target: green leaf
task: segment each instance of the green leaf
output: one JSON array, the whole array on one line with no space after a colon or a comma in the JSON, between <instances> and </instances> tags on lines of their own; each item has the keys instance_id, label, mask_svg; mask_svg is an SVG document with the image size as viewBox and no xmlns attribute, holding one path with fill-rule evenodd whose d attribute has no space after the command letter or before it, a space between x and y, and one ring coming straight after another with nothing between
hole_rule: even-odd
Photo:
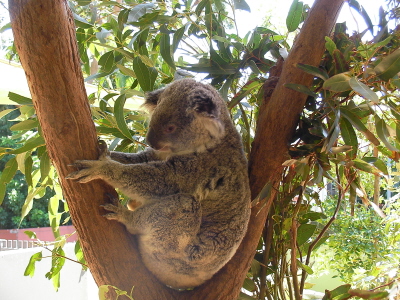
<instances>
[{"instance_id":1,"label":"green leaf","mask_svg":"<svg viewBox=\"0 0 400 300\"><path fill-rule=\"evenodd\" d=\"M170 38L169 34L163 33L161 33L160 44L160 52L162 57L167 64L174 70L176 69L172 54L170 44Z\"/></svg>"},{"instance_id":2,"label":"green leaf","mask_svg":"<svg viewBox=\"0 0 400 300\"><path fill-rule=\"evenodd\" d=\"M307 87L303 85L299 84L290 83L286 83L284 86L287 88L300 92L313 97L316 98L317 98L318 95L312 91Z\"/></svg>"},{"instance_id":3,"label":"green leaf","mask_svg":"<svg viewBox=\"0 0 400 300\"><path fill-rule=\"evenodd\" d=\"M28 264L25 270L24 275L24 276L28 276L32 277L34 275L35 269L35 264L36 262L41 260L42 258L42 252L39 252L32 255Z\"/></svg>"},{"instance_id":4,"label":"green leaf","mask_svg":"<svg viewBox=\"0 0 400 300\"><path fill-rule=\"evenodd\" d=\"M349 81L350 87L355 91L365 98L369 100L370 100L376 104L378 104L379 100L379 98L376 93L371 90L368 86L361 82L355 77L351 77Z\"/></svg>"},{"instance_id":5,"label":"green leaf","mask_svg":"<svg viewBox=\"0 0 400 300\"><path fill-rule=\"evenodd\" d=\"M136 56L133 62L133 69L135 73L140 86L145 92L151 91L153 90L155 81L157 77L157 72L155 68L149 67L145 64L143 63L141 58Z\"/></svg>"},{"instance_id":6,"label":"green leaf","mask_svg":"<svg viewBox=\"0 0 400 300\"><path fill-rule=\"evenodd\" d=\"M390 136L386 123L380 118L377 116L375 116L375 124L376 132L378 136L383 143L389 150L397 152L400 152L400 150L398 149L390 143L388 139Z\"/></svg>"},{"instance_id":7,"label":"green leaf","mask_svg":"<svg viewBox=\"0 0 400 300\"><path fill-rule=\"evenodd\" d=\"M48 151L44 152L40 158L40 165L41 181L45 181L44 180L48 175L50 170L51 164L50 159L47 152Z\"/></svg>"},{"instance_id":8,"label":"green leaf","mask_svg":"<svg viewBox=\"0 0 400 300\"><path fill-rule=\"evenodd\" d=\"M354 167L360 170L377 175L380 175L380 171L376 168L363 160L356 158L357 159L353 159Z\"/></svg>"},{"instance_id":9,"label":"green leaf","mask_svg":"<svg viewBox=\"0 0 400 300\"><path fill-rule=\"evenodd\" d=\"M310 65L299 63L298 64L297 62L296 67L310 74L320 78L324 80L326 80L330 77L329 76L326 71L321 68L315 67Z\"/></svg>"},{"instance_id":10,"label":"green leaf","mask_svg":"<svg viewBox=\"0 0 400 300\"><path fill-rule=\"evenodd\" d=\"M297 258L296 262L297 261L298 266L301 266L299 267L308 273L306 274L312 275L314 273L311 267L308 266L304 264L299 260Z\"/></svg>"},{"instance_id":11,"label":"green leaf","mask_svg":"<svg viewBox=\"0 0 400 300\"><path fill-rule=\"evenodd\" d=\"M110 72L114 69L115 65L115 56L114 51L110 51L108 52L107 52L101 56L98 62L98 64L102 66L101 70L104 72Z\"/></svg>"},{"instance_id":12,"label":"green leaf","mask_svg":"<svg viewBox=\"0 0 400 300\"><path fill-rule=\"evenodd\" d=\"M383 173L383 174L388 175L388 170L386 164L380 159L376 157L364 157L363 160L367 162L372 164Z\"/></svg>"},{"instance_id":13,"label":"green leaf","mask_svg":"<svg viewBox=\"0 0 400 300\"><path fill-rule=\"evenodd\" d=\"M13 101L21 105L28 105L28 104L32 105L32 99L20 95L12 92L9 92L8 94L8 98L12 101Z\"/></svg>"},{"instance_id":14,"label":"green leaf","mask_svg":"<svg viewBox=\"0 0 400 300\"><path fill-rule=\"evenodd\" d=\"M125 137L131 140L133 139L125 121L124 114L124 107L126 100L126 95L121 95L116 99L114 107L114 113L118 128Z\"/></svg>"},{"instance_id":15,"label":"green leaf","mask_svg":"<svg viewBox=\"0 0 400 300\"><path fill-rule=\"evenodd\" d=\"M337 49L336 45L333 41L333 40L326 36L325 39L326 42L325 45L326 48L332 57L333 57L333 52L336 48Z\"/></svg>"},{"instance_id":16,"label":"green leaf","mask_svg":"<svg viewBox=\"0 0 400 300\"><path fill-rule=\"evenodd\" d=\"M288 15L286 19L286 25L289 32L292 32L296 30L301 22L303 10L303 1L294 0L293 1L290 7Z\"/></svg>"},{"instance_id":17,"label":"green leaf","mask_svg":"<svg viewBox=\"0 0 400 300\"><path fill-rule=\"evenodd\" d=\"M6 191L6 187L7 187L5 183L1 182L0 183L0 206L3 203Z\"/></svg>"},{"instance_id":18,"label":"green leaf","mask_svg":"<svg viewBox=\"0 0 400 300\"><path fill-rule=\"evenodd\" d=\"M23 232L31 239L37 239L37 236L35 232L26 230L26 231Z\"/></svg>"},{"instance_id":19,"label":"green leaf","mask_svg":"<svg viewBox=\"0 0 400 300\"><path fill-rule=\"evenodd\" d=\"M375 300L384 299L388 299L389 293L385 291L372 291L356 289L352 289L348 291L348 294L352 296L359 297L363 299L370 299Z\"/></svg>"},{"instance_id":20,"label":"green leaf","mask_svg":"<svg viewBox=\"0 0 400 300\"><path fill-rule=\"evenodd\" d=\"M118 67L122 74L135 78L136 78L136 75L133 70L122 65L118 64L115 65Z\"/></svg>"},{"instance_id":21,"label":"green leaf","mask_svg":"<svg viewBox=\"0 0 400 300\"><path fill-rule=\"evenodd\" d=\"M175 32L173 36L172 49L172 53L175 53L184 34L186 27L187 26L183 26Z\"/></svg>"},{"instance_id":22,"label":"green leaf","mask_svg":"<svg viewBox=\"0 0 400 300\"><path fill-rule=\"evenodd\" d=\"M359 4L358 1L354 0L349 0L348 2L349 6L355 9L364 19L364 20L368 27L368 29L373 35L373 25L371 20L364 7Z\"/></svg>"},{"instance_id":23,"label":"green leaf","mask_svg":"<svg viewBox=\"0 0 400 300\"><path fill-rule=\"evenodd\" d=\"M386 81L387 81L392 78L398 73L400 72L400 48L383 58L381 62L374 68L374 70L377 75L377 76Z\"/></svg>"},{"instance_id":24,"label":"green leaf","mask_svg":"<svg viewBox=\"0 0 400 300\"><path fill-rule=\"evenodd\" d=\"M11 151L9 153L13 154L17 154L32 150L33 149L37 148L37 147L45 145L45 142L42 136L36 136L38 137L34 137L26 141L24 145L21 147Z\"/></svg>"},{"instance_id":25,"label":"green leaf","mask_svg":"<svg viewBox=\"0 0 400 300\"><path fill-rule=\"evenodd\" d=\"M348 156L352 159L356 157L358 149L358 141L356 133L353 127L349 121L345 118L341 118L340 123L340 127L341 135L343 139L345 144L351 146L352 150L348 152Z\"/></svg>"},{"instance_id":26,"label":"green leaf","mask_svg":"<svg viewBox=\"0 0 400 300\"><path fill-rule=\"evenodd\" d=\"M91 2L91 0L77 0L78 5L83 6L89 5Z\"/></svg>"},{"instance_id":27,"label":"green leaf","mask_svg":"<svg viewBox=\"0 0 400 300\"><path fill-rule=\"evenodd\" d=\"M256 290L256 286L254 282L250 279L249 278L245 278L244 282L242 287L248 291L252 292Z\"/></svg>"},{"instance_id":28,"label":"green leaf","mask_svg":"<svg viewBox=\"0 0 400 300\"><path fill-rule=\"evenodd\" d=\"M323 88L334 92L342 92L346 91L351 90L351 87L349 83L350 77L347 73L341 73L336 75L335 75L325 81L323 85Z\"/></svg>"},{"instance_id":29,"label":"green leaf","mask_svg":"<svg viewBox=\"0 0 400 300\"><path fill-rule=\"evenodd\" d=\"M234 8L237 9L243 10L246 11L251 12L251 10L249 6L246 2L245 0L234 0Z\"/></svg>"},{"instance_id":30,"label":"green leaf","mask_svg":"<svg viewBox=\"0 0 400 300\"><path fill-rule=\"evenodd\" d=\"M21 210L21 217L20 224L23 220L28 214L32 208L33 204L33 200L36 195L44 191L45 189L46 188L42 186L31 190L28 194L27 198L26 198Z\"/></svg>"},{"instance_id":31,"label":"green leaf","mask_svg":"<svg viewBox=\"0 0 400 300\"><path fill-rule=\"evenodd\" d=\"M129 13L127 21L128 23L135 22L139 21L140 18L146 14L152 11L152 7L153 8L155 4L153 3L143 3L136 5Z\"/></svg>"},{"instance_id":32,"label":"green leaf","mask_svg":"<svg viewBox=\"0 0 400 300\"><path fill-rule=\"evenodd\" d=\"M1 175L0 182L5 183L5 184L9 183L16 173L18 166L18 164L15 157L12 157L5 165Z\"/></svg>"},{"instance_id":33,"label":"green leaf","mask_svg":"<svg viewBox=\"0 0 400 300\"><path fill-rule=\"evenodd\" d=\"M10 22L6 24L0 28L0 33L2 33L9 29L11 29L11 22Z\"/></svg>"},{"instance_id":34,"label":"green leaf","mask_svg":"<svg viewBox=\"0 0 400 300\"><path fill-rule=\"evenodd\" d=\"M85 270L88 268L85 266L86 262L82 249L80 244L80 240L78 240L75 244L74 250L76 258L77 258L78 262L80 262Z\"/></svg>"},{"instance_id":35,"label":"green leaf","mask_svg":"<svg viewBox=\"0 0 400 300\"><path fill-rule=\"evenodd\" d=\"M369 131L359 118L353 113L349 110L341 106L340 110L342 115L359 131L370 141L376 146L379 146L380 142L379 141L371 131Z\"/></svg>"},{"instance_id":36,"label":"green leaf","mask_svg":"<svg viewBox=\"0 0 400 300\"><path fill-rule=\"evenodd\" d=\"M15 131L30 130L38 127L39 123L37 119L28 119L17 123L10 127L10 130Z\"/></svg>"},{"instance_id":37,"label":"green leaf","mask_svg":"<svg viewBox=\"0 0 400 300\"><path fill-rule=\"evenodd\" d=\"M6 109L0 112L0 118L2 118L15 110L17 109Z\"/></svg>"},{"instance_id":38,"label":"green leaf","mask_svg":"<svg viewBox=\"0 0 400 300\"><path fill-rule=\"evenodd\" d=\"M332 53L333 59L334 57L336 71L339 73L342 73L348 71L349 68L345 58L343 54L337 49L334 49Z\"/></svg>"},{"instance_id":39,"label":"green leaf","mask_svg":"<svg viewBox=\"0 0 400 300\"><path fill-rule=\"evenodd\" d=\"M329 132L327 137L321 150L321 152L330 152L332 147L336 142L339 136L339 122L341 117L340 114L340 110L336 110L334 111L335 115L335 118L333 124L332 124Z\"/></svg>"},{"instance_id":40,"label":"green leaf","mask_svg":"<svg viewBox=\"0 0 400 300\"><path fill-rule=\"evenodd\" d=\"M350 296L348 293L349 290L351 286L350 284L346 284L338 287L333 290L329 291L327 290L325 291L325 295L322 300L329 300L333 299L337 300L342 299L349 299L347 298L341 298Z\"/></svg>"},{"instance_id":41,"label":"green leaf","mask_svg":"<svg viewBox=\"0 0 400 300\"><path fill-rule=\"evenodd\" d=\"M28 185L31 186L33 185L32 176L33 160L31 156L32 155L30 155L25 158L25 164L24 168L25 174L24 172L25 178L25 179Z\"/></svg>"},{"instance_id":42,"label":"green leaf","mask_svg":"<svg viewBox=\"0 0 400 300\"><path fill-rule=\"evenodd\" d=\"M305 243L311 238L314 233L316 229L316 225L310 224L302 224L298 227L297 232L297 242L299 246L303 245Z\"/></svg>"},{"instance_id":43,"label":"green leaf","mask_svg":"<svg viewBox=\"0 0 400 300\"><path fill-rule=\"evenodd\" d=\"M95 79L104 77L110 74L110 72L102 72L100 73L94 74L90 76L86 77L84 81L87 82L92 80Z\"/></svg>"}]
</instances>

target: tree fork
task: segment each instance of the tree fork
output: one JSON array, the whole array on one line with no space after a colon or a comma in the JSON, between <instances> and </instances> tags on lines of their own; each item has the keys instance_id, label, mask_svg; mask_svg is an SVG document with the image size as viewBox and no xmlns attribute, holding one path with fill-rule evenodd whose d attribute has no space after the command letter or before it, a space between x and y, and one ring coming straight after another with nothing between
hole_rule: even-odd
<instances>
[{"instance_id":1,"label":"tree fork","mask_svg":"<svg viewBox=\"0 0 400 300\"><path fill-rule=\"evenodd\" d=\"M192 291L178 292L161 285L147 270L142 263L133 237L118 223L108 221L101 216L99 205L105 202L104 193L116 193L113 189L101 181L81 184L65 180L65 176L72 171L67 165L78 159L96 159L98 154L96 131L91 117L82 75L76 43L74 20L65 0L9 0L9 8L16 47L26 74L33 101L44 136L50 157L59 175L61 184L90 269L98 285L109 284L129 292L134 285L134 299L171 299L182 300L192 299L229 300L236 299L253 256L269 209L269 204L260 211L259 205L254 208L246 237L233 259L209 281ZM279 180L282 169L281 165L287 152L288 142L295 128L306 99L306 95L284 88L285 83L297 83L309 85L313 79L292 65L298 62L317 66L324 50L324 37L330 34L344 0L316 0L288 58L285 63L277 86L270 99L262 104L256 134L250 159L250 177L253 198L257 195L267 181L275 182Z\"/></svg>"}]
</instances>

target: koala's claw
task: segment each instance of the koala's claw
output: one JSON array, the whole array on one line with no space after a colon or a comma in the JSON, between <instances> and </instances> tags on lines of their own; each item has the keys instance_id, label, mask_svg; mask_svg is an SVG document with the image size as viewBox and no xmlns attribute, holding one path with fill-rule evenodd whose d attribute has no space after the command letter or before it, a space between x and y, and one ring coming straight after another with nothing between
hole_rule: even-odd
<instances>
[{"instance_id":1,"label":"koala's claw","mask_svg":"<svg viewBox=\"0 0 400 300\"><path fill-rule=\"evenodd\" d=\"M121 215L122 215L122 211L123 209L121 205L115 206L117 205L110 204L106 204L104 205L99 205L102 207L106 210L111 212L104 215L102 216L110 220L119 220Z\"/></svg>"},{"instance_id":2,"label":"koala's claw","mask_svg":"<svg viewBox=\"0 0 400 300\"><path fill-rule=\"evenodd\" d=\"M119 203L119 198L110 193L105 193L106 198L108 201L110 203L116 206L118 206L120 202Z\"/></svg>"}]
</instances>

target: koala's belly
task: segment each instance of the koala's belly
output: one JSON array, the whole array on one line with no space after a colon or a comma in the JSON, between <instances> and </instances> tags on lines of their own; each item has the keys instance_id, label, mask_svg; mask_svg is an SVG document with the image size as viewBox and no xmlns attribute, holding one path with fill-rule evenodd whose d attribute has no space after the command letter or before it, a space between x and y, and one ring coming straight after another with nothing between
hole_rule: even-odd
<instances>
[{"instance_id":1,"label":"koala's belly","mask_svg":"<svg viewBox=\"0 0 400 300\"><path fill-rule=\"evenodd\" d=\"M142 259L147 268L162 282L166 285L175 289L189 289L200 285L211 278L214 274L226 264L236 251L237 246L227 252L222 253L213 251L207 252L201 258L191 259L186 248L188 243L181 249L173 251L165 251L165 248L169 246L165 244L160 239L158 243L154 243L154 240L151 241L144 236L139 236L139 246Z\"/></svg>"}]
</instances>

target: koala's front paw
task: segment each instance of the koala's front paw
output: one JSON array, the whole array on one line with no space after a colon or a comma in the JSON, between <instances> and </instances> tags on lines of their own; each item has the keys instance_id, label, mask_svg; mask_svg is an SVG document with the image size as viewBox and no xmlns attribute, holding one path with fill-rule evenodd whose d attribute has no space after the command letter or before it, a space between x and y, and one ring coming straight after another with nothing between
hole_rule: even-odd
<instances>
[{"instance_id":1,"label":"koala's front paw","mask_svg":"<svg viewBox=\"0 0 400 300\"><path fill-rule=\"evenodd\" d=\"M101 179L104 172L102 170L107 161L102 160L78 160L80 161L75 161L71 166L75 167L80 170L79 171L73 172L67 175L66 179L76 180L81 183L86 183L93 180L97 179Z\"/></svg>"}]
</instances>

